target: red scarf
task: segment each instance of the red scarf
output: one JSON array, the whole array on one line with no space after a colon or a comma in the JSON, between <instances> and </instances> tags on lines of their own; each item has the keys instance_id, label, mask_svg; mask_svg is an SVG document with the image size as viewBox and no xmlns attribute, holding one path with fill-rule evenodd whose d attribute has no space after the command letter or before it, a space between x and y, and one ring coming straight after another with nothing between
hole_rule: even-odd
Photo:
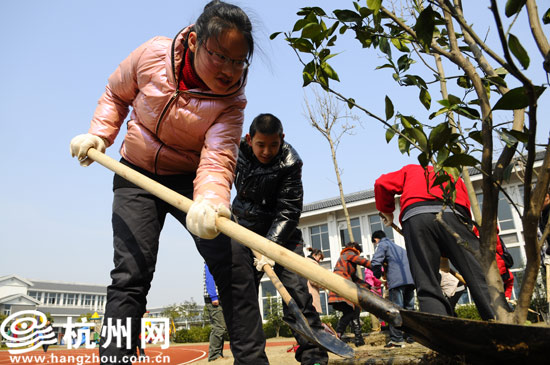
<instances>
[{"instance_id":1,"label":"red scarf","mask_svg":"<svg viewBox=\"0 0 550 365\"><path fill-rule=\"evenodd\" d=\"M184 65L181 69L180 75L179 86L179 90L187 90L196 88L200 88L208 90L208 88L204 82L200 78L197 74L192 66L191 51L187 50L185 58Z\"/></svg>"}]
</instances>

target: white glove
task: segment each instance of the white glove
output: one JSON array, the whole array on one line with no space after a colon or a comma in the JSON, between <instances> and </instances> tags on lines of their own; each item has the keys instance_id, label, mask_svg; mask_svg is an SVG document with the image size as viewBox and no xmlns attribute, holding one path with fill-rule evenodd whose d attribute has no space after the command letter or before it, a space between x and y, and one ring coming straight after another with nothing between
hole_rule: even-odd
<instances>
[{"instance_id":1,"label":"white glove","mask_svg":"<svg viewBox=\"0 0 550 365\"><path fill-rule=\"evenodd\" d=\"M88 166L95 161L87 157L87 153L90 148L94 148L99 151L103 153L106 149L106 143L104 139L98 136L88 133L84 134L78 135L71 140L70 147L72 157L77 156L81 166Z\"/></svg>"},{"instance_id":2,"label":"white glove","mask_svg":"<svg viewBox=\"0 0 550 365\"><path fill-rule=\"evenodd\" d=\"M219 233L216 227L216 216L223 216L227 218L231 218L231 214L228 208L224 205L220 203L216 208L208 201L204 199L202 195L199 195L191 206L187 214L186 221L187 229L193 234L205 239L214 239Z\"/></svg>"},{"instance_id":3,"label":"white glove","mask_svg":"<svg viewBox=\"0 0 550 365\"><path fill-rule=\"evenodd\" d=\"M264 265L270 265L272 268L275 264L274 260L270 259L267 257L263 255L262 255L260 259L254 258L254 264L257 270L261 272L263 269Z\"/></svg>"},{"instance_id":4,"label":"white glove","mask_svg":"<svg viewBox=\"0 0 550 365\"><path fill-rule=\"evenodd\" d=\"M391 227L393 222L394 217L393 213L385 213L381 212L382 216L383 214L382 220L383 224L387 227Z\"/></svg>"}]
</instances>

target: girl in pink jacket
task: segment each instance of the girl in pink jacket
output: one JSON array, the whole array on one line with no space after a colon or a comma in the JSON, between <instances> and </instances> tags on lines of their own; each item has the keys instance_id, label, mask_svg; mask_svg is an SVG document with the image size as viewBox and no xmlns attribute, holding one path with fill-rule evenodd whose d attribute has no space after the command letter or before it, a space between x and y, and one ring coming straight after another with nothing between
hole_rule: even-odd
<instances>
[{"instance_id":1,"label":"girl in pink jacket","mask_svg":"<svg viewBox=\"0 0 550 365\"><path fill-rule=\"evenodd\" d=\"M184 28L173 38L155 37L141 45L126 58L109 78L105 91L99 101L87 134L76 136L71 142L71 152L85 167L94 161L87 158L87 150L92 147L102 152L113 144L128 113L132 109L120 151L123 163L185 196L195 200L187 215L117 175L114 179L114 196L112 222L114 238L114 268L111 273L112 283L108 288L105 323L132 318L131 349L136 348L141 319L155 268L160 233L167 213L171 213L192 233L197 247L210 269L218 286L236 364L268 364L264 350L265 342L255 286L249 278L254 277L250 251L218 232L215 226L216 215L220 214L229 217L230 188L233 180L246 103L244 91L248 66L254 51L251 21L239 7L217 0L207 4L194 25ZM100 346L100 354L119 359L131 352L112 343L106 347Z\"/></svg>"}]
</instances>

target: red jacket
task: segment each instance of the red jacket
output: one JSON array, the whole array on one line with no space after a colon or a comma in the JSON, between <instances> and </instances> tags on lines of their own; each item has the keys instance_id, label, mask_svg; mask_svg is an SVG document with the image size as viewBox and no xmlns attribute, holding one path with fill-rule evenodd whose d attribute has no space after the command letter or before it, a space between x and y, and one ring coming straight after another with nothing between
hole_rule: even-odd
<instances>
[{"instance_id":1,"label":"red jacket","mask_svg":"<svg viewBox=\"0 0 550 365\"><path fill-rule=\"evenodd\" d=\"M401 209L400 218L407 207L414 203L425 201L433 201L443 196L442 190L439 186L431 187L434 180L433 167L428 166L429 176L429 184L426 183L425 170L419 165L410 164L405 166L397 171L382 175L376 180L374 188L375 193L376 207L380 212L387 213L392 213L395 209L395 195L401 195L400 202ZM458 179L456 183L456 196L455 203L464 207L469 213L470 209L470 203L465 185L462 179Z\"/></svg>"}]
</instances>

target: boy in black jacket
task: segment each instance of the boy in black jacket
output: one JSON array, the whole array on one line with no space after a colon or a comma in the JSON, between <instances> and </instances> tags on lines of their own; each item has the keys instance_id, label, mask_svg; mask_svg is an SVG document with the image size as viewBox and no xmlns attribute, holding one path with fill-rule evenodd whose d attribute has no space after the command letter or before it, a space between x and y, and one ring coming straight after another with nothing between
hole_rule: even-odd
<instances>
[{"instance_id":1,"label":"boy in black jacket","mask_svg":"<svg viewBox=\"0 0 550 365\"><path fill-rule=\"evenodd\" d=\"M303 189L301 177L303 163L298 154L284 139L283 127L279 119L270 114L260 114L253 120L248 134L241 141L235 179L236 196L232 205L233 214L239 224L304 257L301 231L297 227L303 204ZM319 316L313 305L305 279L277 264L274 268L275 272L303 313L312 329L323 330ZM328 364L327 352L313 344L299 334L293 333L299 345L295 359L303 364ZM274 264L272 260L262 257L257 264L257 268L260 272L265 263ZM287 306L283 303L284 317L290 319Z\"/></svg>"}]
</instances>

